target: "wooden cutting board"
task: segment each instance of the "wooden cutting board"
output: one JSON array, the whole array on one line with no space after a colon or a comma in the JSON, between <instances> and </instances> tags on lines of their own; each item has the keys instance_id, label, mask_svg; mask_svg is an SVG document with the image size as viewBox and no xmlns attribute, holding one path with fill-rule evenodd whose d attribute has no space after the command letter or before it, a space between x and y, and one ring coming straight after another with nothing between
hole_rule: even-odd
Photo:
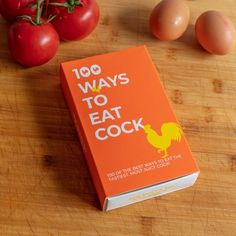
<instances>
[{"instance_id":1,"label":"wooden cutting board","mask_svg":"<svg viewBox=\"0 0 236 236\"><path fill-rule=\"evenodd\" d=\"M152 235L215 235L236 235L236 188L235 184L236 174L236 50L229 55L221 57L208 55L199 46L194 37L194 23L198 15L207 9L218 9L224 13L236 24L236 2L232 0L210 0L186 1L191 9L191 25L183 37L174 42L161 42L152 37L148 31L148 17L152 8L158 1L117 0L115 1L99 0L101 11L101 21L93 34L80 42L62 43L56 57L44 66L26 69L13 62L7 48L7 35L8 25L0 18L1 35L0 40L0 235ZM139 45L146 45L156 66L160 73L162 81L178 118L182 125L192 150L201 170L201 174L197 182L193 187L106 213L100 211L98 201L81 149L79 141L59 84L59 63L65 61L118 50Z\"/></svg>"}]
</instances>

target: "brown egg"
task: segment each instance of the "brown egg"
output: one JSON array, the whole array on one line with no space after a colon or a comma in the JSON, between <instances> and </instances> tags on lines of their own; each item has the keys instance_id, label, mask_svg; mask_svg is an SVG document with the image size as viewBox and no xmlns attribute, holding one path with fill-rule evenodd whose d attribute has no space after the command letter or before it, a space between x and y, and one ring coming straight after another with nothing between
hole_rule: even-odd
<instances>
[{"instance_id":1,"label":"brown egg","mask_svg":"<svg viewBox=\"0 0 236 236\"><path fill-rule=\"evenodd\" d=\"M197 39L200 44L204 49L213 54L219 55L223 55L227 54L232 51L235 45L236 39L236 34L235 29L231 21L225 16L221 13L217 11L208 11L200 15L196 22L195 29Z\"/></svg>"},{"instance_id":2,"label":"brown egg","mask_svg":"<svg viewBox=\"0 0 236 236\"><path fill-rule=\"evenodd\" d=\"M154 36L155 36L161 40L174 40L180 37L186 30L189 24L190 12L188 7L183 0L163 0L154 8L151 14L149 24L150 22L150 29Z\"/></svg>"}]
</instances>

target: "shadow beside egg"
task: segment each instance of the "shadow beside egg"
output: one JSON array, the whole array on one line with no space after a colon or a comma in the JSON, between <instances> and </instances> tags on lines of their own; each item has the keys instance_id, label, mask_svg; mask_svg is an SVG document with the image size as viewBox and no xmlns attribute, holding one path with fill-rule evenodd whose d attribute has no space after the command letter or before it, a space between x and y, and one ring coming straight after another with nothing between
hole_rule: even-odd
<instances>
[{"instance_id":1,"label":"shadow beside egg","mask_svg":"<svg viewBox=\"0 0 236 236\"><path fill-rule=\"evenodd\" d=\"M137 7L139 8L133 8L132 6L129 8L124 9L119 17L119 23L123 26L120 28L123 28L132 33L138 38L140 34L140 38L145 37L149 39L155 39L155 38L151 33L149 29L149 18L151 10L150 8L146 7L144 6L146 5L141 5Z\"/></svg>"},{"instance_id":2,"label":"shadow beside egg","mask_svg":"<svg viewBox=\"0 0 236 236\"><path fill-rule=\"evenodd\" d=\"M189 47L195 50L196 50L200 51L205 52L205 51L198 42L195 36L195 26L194 24L190 24L185 32L181 37L176 40L177 42L181 42L185 44Z\"/></svg>"}]
</instances>

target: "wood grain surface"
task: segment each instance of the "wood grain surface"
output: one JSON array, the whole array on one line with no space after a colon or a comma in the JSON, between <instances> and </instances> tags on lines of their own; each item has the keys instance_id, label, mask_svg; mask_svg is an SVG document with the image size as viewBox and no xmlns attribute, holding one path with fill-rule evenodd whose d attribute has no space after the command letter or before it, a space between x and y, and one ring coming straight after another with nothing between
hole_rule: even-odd
<instances>
[{"instance_id":1,"label":"wood grain surface","mask_svg":"<svg viewBox=\"0 0 236 236\"><path fill-rule=\"evenodd\" d=\"M91 36L79 42L62 43L55 58L43 66L26 69L13 62L7 49L7 35L8 25L0 17L0 190L0 235L116 235L155 235L159 236L178 235L220 235L236 235L236 69L236 50L228 56L212 56L203 51L198 45L194 36L194 23L198 15L209 9L220 10L230 18L236 27L236 0L192 0L186 1L191 9L191 24L184 36L174 42L161 42L152 37L148 31L148 19L151 8L159 1L153 0L119 0L113 1L99 0L101 11L100 23ZM118 50L139 45L146 44L156 66L160 73L162 81L179 120L182 125L192 150L201 170L201 174L197 182L193 187L106 213L100 210L97 197L85 162L77 135L59 84L59 66L60 62Z\"/></svg>"}]
</instances>

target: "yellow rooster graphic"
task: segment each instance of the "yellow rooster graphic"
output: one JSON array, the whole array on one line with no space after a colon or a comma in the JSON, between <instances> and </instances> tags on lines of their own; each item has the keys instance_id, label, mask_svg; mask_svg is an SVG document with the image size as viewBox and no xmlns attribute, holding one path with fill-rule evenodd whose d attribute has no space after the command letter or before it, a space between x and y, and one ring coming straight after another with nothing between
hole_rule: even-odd
<instances>
[{"instance_id":1,"label":"yellow rooster graphic","mask_svg":"<svg viewBox=\"0 0 236 236\"><path fill-rule=\"evenodd\" d=\"M144 131L147 135L147 140L152 146L156 148L158 153L164 152L164 155L161 157L164 158L168 156L167 150L171 145L172 140L175 141L180 142L181 140L182 134L183 134L181 129L179 125L178 124L173 122L168 122L170 123L164 123L161 127L161 135L158 135L156 131L152 129L150 124L147 124L143 126Z\"/></svg>"}]
</instances>

